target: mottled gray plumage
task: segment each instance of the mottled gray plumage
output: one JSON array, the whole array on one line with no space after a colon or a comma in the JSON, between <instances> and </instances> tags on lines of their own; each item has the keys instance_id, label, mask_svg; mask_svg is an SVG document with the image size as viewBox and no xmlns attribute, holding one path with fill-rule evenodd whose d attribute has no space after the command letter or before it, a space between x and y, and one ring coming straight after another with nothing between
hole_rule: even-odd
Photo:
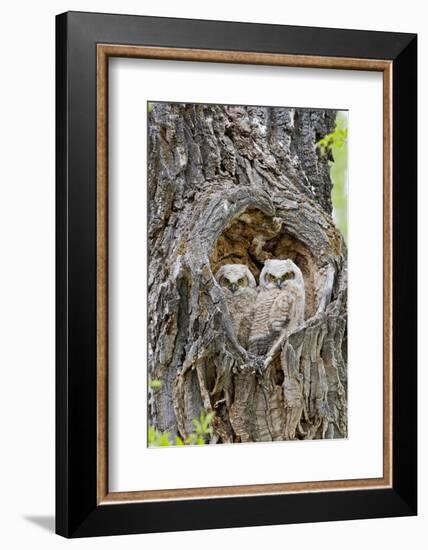
<instances>
[{"instance_id":1,"label":"mottled gray plumage","mask_svg":"<svg viewBox=\"0 0 428 550\"><path fill-rule=\"evenodd\" d=\"M219 269L216 274L216 279L222 289L227 301L229 311L234 327L237 338L241 346L247 348L253 313L257 295L255 279L248 267L242 264L226 264Z\"/></svg>"},{"instance_id":2,"label":"mottled gray plumage","mask_svg":"<svg viewBox=\"0 0 428 550\"><path fill-rule=\"evenodd\" d=\"M260 276L260 287L255 306L254 317L250 331L249 346L249 351L257 355L266 355L269 350L284 329L290 333L302 323L304 319L305 299L304 280L301 272L297 265L291 260L275 260L266 261Z\"/></svg>"}]
</instances>

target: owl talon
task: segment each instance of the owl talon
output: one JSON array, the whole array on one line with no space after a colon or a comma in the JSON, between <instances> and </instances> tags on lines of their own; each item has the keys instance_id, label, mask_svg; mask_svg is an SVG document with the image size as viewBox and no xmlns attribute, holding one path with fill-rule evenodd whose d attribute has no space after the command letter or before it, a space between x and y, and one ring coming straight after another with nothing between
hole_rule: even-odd
<instances>
[{"instance_id":1,"label":"owl talon","mask_svg":"<svg viewBox=\"0 0 428 550\"><path fill-rule=\"evenodd\" d=\"M263 374L264 368L264 359L261 357L257 357L255 360L254 364L255 368L255 372L258 376L259 375Z\"/></svg>"}]
</instances>

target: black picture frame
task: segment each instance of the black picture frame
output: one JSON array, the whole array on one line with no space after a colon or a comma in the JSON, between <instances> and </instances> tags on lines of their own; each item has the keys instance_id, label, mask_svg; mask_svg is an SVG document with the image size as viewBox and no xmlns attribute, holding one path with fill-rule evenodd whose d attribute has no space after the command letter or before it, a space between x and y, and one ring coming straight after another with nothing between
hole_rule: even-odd
<instances>
[{"instance_id":1,"label":"black picture frame","mask_svg":"<svg viewBox=\"0 0 428 550\"><path fill-rule=\"evenodd\" d=\"M66 537L75 537L327 521L416 515L417 510L417 235L417 35L411 34L271 25L73 12L57 15L56 23L56 533ZM97 504L97 393L96 238L97 234L96 217L97 126L96 109L96 47L99 43L320 56L392 61L393 97L392 122L393 182L392 205L393 298L392 325L393 480L391 488L181 500Z\"/></svg>"}]
</instances>

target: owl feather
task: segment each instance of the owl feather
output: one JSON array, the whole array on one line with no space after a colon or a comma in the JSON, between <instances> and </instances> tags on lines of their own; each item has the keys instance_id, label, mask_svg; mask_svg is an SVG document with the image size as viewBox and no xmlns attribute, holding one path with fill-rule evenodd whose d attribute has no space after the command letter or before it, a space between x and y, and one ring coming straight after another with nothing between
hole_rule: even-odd
<instances>
[{"instance_id":1,"label":"owl feather","mask_svg":"<svg viewBox=\"0 0 428 550\"><path fill-rule=\"evenodd\" d=\"M216 280L220 285L227 302L229 312L239 344L246 349L248 348L248 341L250 333L254 307L256 301L257 293L255 289L256 283L254 277L247 266L242 264L226 264L219 269L216 274Z\"/></svg>"},{"instance_id":2,"label":"owl feather","mask_svg":"<svg viewBox=\"0 0 428 550\"><path fill-rule=\"evenodd\" d=\"M249 351L257 355L266 355L281 333L285 330L290 333L302 323L304 318L305 295L303 277L299 268L292 261L288 260L267 260L260 276L260 289L256 301L254 317L251 328L249 340Z\"/></svg>"}]
</instances>

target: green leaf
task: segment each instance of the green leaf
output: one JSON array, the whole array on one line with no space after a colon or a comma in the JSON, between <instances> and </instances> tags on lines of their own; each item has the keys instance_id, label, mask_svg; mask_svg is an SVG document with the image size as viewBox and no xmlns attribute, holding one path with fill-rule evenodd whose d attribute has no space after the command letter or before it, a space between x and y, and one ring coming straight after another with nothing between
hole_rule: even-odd
<instances>
[{"instance_id":1,"label":"green leaf","mask_svg":"<svg viewBox=\"0 0 428 550\"><path fill-rule=\"evenodd\" d=\"M148 443L149 447L169 446L171 445L170 436L171 436L170 432L165 432L163 433L155 429L154 427L150 426L148 430Z\"/></svg>"},{"instance_id":2,"label":"green leaf","mask_svg":"<svg viewBox=\"0 0 428 550\"><path fill-rule=\"evenodd\" d=\"M171 441L171 432L165 432L163 433L150 426L148 430L148 446L155 447L175 445L179 446L190 445L202 445L206 444L209 437L212 433L212 422L215 416L215 412L211 411L208 413L202 409L199 414L199 418L194 418L192 421L194 427L194 431L187 436L184 441L181 437L175 436Z\"/></svg>"},{"instance_id":3,"label":"green leaf","mask_svg":"<svg viewBox=\"0 0 428 550\"><path fill-rule=\"evenodd\" d=\"M171 444L169 437L171 434L168 432L163 432L165 433L161 434L158 440L158 446L170 446Z\"/></svg>"}]
</instances>

